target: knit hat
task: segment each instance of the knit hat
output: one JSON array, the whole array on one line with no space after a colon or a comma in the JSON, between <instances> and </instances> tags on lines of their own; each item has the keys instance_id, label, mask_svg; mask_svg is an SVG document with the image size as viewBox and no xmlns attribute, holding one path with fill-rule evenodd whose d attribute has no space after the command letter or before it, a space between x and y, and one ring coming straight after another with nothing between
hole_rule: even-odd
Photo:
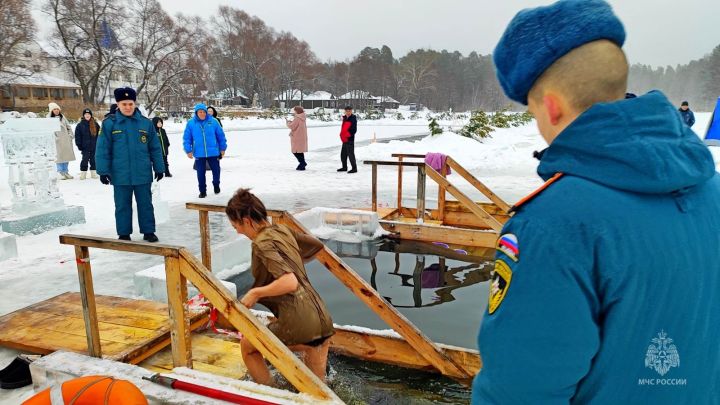
<instances>
[{"instance_id":1,"label":"knit hat","mask_svg":"<svg viewBox=\"0 0 720 405\"><path fill-rule=\"evenodd\" d=\"M689 105L688 101L683 101L681 104L681 106L689 106Z\"/></svg>"},{"instance_id":2,"label":"knit hat","mask_svg":"<svg viewBox=\"0 0 720 405\"><path fill-rule=\"evenodd\" d=\"M574 49L593 41L604 39L609 40L622 47L625 40L625 31L623 25L605 0L561 0L551 5L522 10L513 19L509 24L495 49L493 56L498 79L507 96L511 99L526 105L529 92L539 77L556 61Z\"/></svg>"},{"instance_id":3,"label":"knit hat","mask_svg":"<svg viewBox=\"0 0 720 405\"><path fill-rule=\"evenodd\" d=\"M52 102L48 104L48 109L51 113L54 109L58 109L61 110L60 106L56 103L54 102Z\"/></svg>"},{"instance_id":4,"label":"knit hat","mask_svg":"<svg viewBox=\"0 0 720 405\"><path fill-rule=\"evenodd\" d=\"M118 88L114 90L114 97L117 102L128 100L136 101L136 91L128 86L123 88Z\"/></svg>"},{"instance_id":5,"label":"knit hat","mask_svg":"<svg viewBox=\"0 0 720 405\"><path fill-rule=\"evenodd\" d=\"M83 110L82 115L83 116L87 113L91 115L92 117L93 115L92 111L88 108L87 108Z\"/></svg>"}]
</instances>

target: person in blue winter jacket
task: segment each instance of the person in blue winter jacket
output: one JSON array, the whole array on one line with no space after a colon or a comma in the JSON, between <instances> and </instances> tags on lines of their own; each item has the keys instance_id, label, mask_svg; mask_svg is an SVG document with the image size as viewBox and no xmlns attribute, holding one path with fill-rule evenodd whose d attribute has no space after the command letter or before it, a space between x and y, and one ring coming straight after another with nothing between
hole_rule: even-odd
<instances>
[{"instance_id":1,"label":"person in blue winter jacket","mask_svg":"<svg viewBox=\"0 0 720 405\"><path fill-rule=\"evenodd\" d=\"M188 157L195 160L195 168L197 173L199 192L200 190L199 198L204 198L207 196L206 173L206 164L211 168L213 179L212 181L214 188L215 195L220 193L220 166L219 161L224 155L227 148L227 144L225 134L222 127L216 119L209 115L205 104L199 103L194 108L195 114L188 122L185 129L183 141L184 149Z\"/></svg>"},{"instance_id":2,"label":"person in blue winter jacket","mask_svg":"<svg viewBox=\"0 0 720 405\"><path fill-rule=\"evenodd\" d=\"M683 101L680 108L678 110L681 116L683 121L688 127L692 127L695 122L695 117L693 111L689 109L689 104L687 101Z\"/></svg>"},{"instance_id":3,"label":"person in blue winter jacket","mask_svg":"<svg viewBox=\"0 0 720 405\"><path fill-rule=\"evenodd\" d=\"M548 147L543 153L537 171L546 182L539 190L517 203L497 242L495 268L490 284L489 303L484 313L478 339L483 366L473 382L472 404L717 404L720 400L720 209L720 179L709 150L682 120L666 97L658 91L626 100L628 64L622 48L625 38L624 27L605 0L563 0L548 6L521 11L510 23L493 54L500 83L508 97L528 106Z\"/></svg>"}]
</instances>

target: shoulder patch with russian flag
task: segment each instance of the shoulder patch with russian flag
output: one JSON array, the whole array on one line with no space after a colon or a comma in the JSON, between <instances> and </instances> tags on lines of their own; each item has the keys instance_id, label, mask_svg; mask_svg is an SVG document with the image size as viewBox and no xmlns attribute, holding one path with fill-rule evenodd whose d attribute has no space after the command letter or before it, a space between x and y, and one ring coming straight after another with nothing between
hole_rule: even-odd
<instances>
[{"instance_id":1,"label":"shoulder patch with russian flag","mask_svg":"<svg viewBox=\"0 0 720 405\"><path fill-rule=\"evenodd\" d=\"M519 261L519 246L518 242L517 237L513 234L508 233L503 235L499 238L497 243L496 250L502 253L515 262Z\"/></svg>"}]
</instances>

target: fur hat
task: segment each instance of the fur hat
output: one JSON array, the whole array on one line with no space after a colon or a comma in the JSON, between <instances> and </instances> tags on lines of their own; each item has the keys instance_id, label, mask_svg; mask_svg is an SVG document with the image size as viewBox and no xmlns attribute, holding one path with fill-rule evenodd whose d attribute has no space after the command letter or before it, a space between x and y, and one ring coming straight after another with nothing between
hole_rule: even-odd
<instances>
[{"instance_id":1,"label":"fur hat","mask_svg":"<svg viewBox=\"0 0 720 405\"><path fill-rule=\"evenodd\" d=\"M137 95L135 90L129 87L125 87L123 88L118 88L114 90L114 97L117 102L128 100L136 101L136 97Z\"/></svg>"},{"instance_id":2,"label":"fur hat","mask_svg":"<svg viewBox=\"0 0 720 405\"><path fill-rule=\"evenodd\" d=\"M551 5L523 10L518 13L509 24L495 49L493 56L498 79L507 96L511 99L526 105L528 94L537 79L556 61L574 49L593 41L604 39L612 41L622 48L626 35L623 25L605 0L561 0Z\"/></svg>"},{"instance_id":3,"label":"fur hat","mask_svg":"<svg viewBox=\"0 0 720 405\"><path fill-rule=\"evenodd\" d=\"M52 102L48 104L48 110L51 112L55 109L61 110L60 106L56 103L54 102Z\"/></svg>"}]
</instances>

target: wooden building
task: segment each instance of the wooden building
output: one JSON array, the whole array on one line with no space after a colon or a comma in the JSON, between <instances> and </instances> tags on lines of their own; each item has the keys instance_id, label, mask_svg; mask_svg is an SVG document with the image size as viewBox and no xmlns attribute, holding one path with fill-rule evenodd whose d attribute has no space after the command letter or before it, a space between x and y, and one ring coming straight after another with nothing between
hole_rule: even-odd
<instances>
[{"instance_id":1,"label":"wooden building","mask_svg":"<svg viewBox=\"0 0 720 405\"><path fill-rule=\"evenodd\" d=\"M64 110L73 110L82 109L83 105L80 86L74 83L42 73L34 73L30 76L0 75L0 109L5 111L34 112L39 112L47 109L50 102L54 102L60 105Z\"/></svg>"}]
</instances>

